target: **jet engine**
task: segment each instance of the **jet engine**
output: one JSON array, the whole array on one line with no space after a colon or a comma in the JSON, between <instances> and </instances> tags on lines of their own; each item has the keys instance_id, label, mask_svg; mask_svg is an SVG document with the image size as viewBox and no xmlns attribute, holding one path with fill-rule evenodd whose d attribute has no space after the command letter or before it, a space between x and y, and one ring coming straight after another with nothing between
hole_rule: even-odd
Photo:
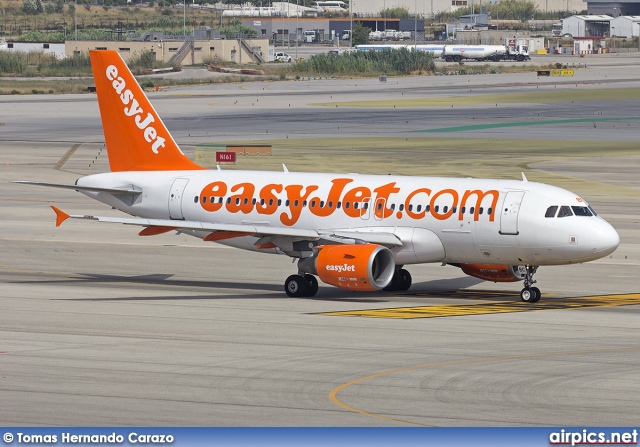
<instances>
[{"instance_id":1,"label":"jet engine","mask_svg":"<svg viewBox=\"0 0 640 447\"><path fill-rule=\"evenodd\" d=\"M389 285L393 277L395 269L395 261L392 253L388 248L373 244L356 244L352 245L328 245L319 247L319 251L312 266L305 262L301 263L298 267L305 267L311 273L315 273L323 282L340 288L361 291L370 291L379 290Z\"/></svg>"},{"instance_id":2,"label":"jet engine","mask_svg":"<svg viewBox=\"0 0 640 447\"><path fill-rule=\"evenodd\" d=\"M490 264L457 264L465 274L488 281L499 282L516 282L524 280L526 275L526 270L525 266L494 265Z\"/></svg>"}]
</instances>

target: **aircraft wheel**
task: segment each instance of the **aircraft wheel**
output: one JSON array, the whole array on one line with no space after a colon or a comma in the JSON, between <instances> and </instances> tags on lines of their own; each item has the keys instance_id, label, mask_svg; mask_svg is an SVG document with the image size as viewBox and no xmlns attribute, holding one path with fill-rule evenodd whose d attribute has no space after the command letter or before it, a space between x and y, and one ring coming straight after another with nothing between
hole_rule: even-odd
<instances>
[{"instance_id":1,"label":"aircraft wheel","mask_svg":"<svg viewBox=\"0 0 640 447\"><path fill-rule=\"evenodd\" d=\"M290 275L285 282L284 288L286 293L289 297L300 297L304 296L308 293L309 285L305 279L305 278L299 275Z\"/></svg>"},{"instance_id":2,"label":"aircraft wheel","mask_svg":"<svg viewBox=\"0 0 640 447\"><path fill-rule=\"evenodd\" d=\"M410 274L407 270L403 269L402 268L399 272L400 283L398 289L396 290L403 291L407 291L411 286L412 282L412 278Z\"/></svg>"},{"instance_id":3,"label":"aircraft wheel","mask_svg":"<svg viewBox=\"0 0 640 447\"><path fill-rule=\"evenodd\" d=\"M532 287L531 289L535 294L535 295L534 299L530 302L535 303L539 301L541 297L541 293L540 289L536 287Z\"/></svg>"},{"instance_id":4,"label":"aircraft wheel","mask_svg":"<svg viewBox=\"0 0 640 447\"><path fill-rule=\"evenodd\" d=\"M535 299L536 295L535 291L528 287L524 287L520 293L521 301L528 303L533 303Z\"/></svg>"},{"instance_id":5,"label":"aircraft wheel","mask_svg":"<svg viewBox=\"0 0 640 447\"><path fill-rule=\"evenodd\" d=\"M391 282L382 290L389 292L400 290L401 284L401 276L400 276L397 271L393 276Z\"/></svg>"},{"instance_id":6,"label":"aircraft wheel","mask_svg":"<svg viewBox=\"0 0 640 447\"><path fill-rule=\"evenodd\" d=\"M318 283L317 279L313 275L309 274L304 274L304 278L307 282L308 287L307 291L306 296L311 297L315 296L318 291L319 286Z\"/></svg>"}]
</instances>

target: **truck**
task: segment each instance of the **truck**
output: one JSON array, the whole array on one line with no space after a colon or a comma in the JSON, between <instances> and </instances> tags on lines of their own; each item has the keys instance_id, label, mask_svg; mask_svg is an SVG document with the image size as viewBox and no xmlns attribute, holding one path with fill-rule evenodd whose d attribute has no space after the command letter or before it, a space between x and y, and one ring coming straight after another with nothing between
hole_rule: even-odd
<instances>
[{"instance_id":1,"label":"truck","mask_svg":"<svg viewBox=\"0 0 640 447\"><path fill-rule=\"evenodd\" d=\"M528 47L523 45L519 45L515 47L511 47L504 45L445 45L442 51L441 58L448 62L459 62L462 60L474 60L483 61L490 60L496 62L506 60L524 61L530 59L528 52Z\"/></svg>"}]
</instances>

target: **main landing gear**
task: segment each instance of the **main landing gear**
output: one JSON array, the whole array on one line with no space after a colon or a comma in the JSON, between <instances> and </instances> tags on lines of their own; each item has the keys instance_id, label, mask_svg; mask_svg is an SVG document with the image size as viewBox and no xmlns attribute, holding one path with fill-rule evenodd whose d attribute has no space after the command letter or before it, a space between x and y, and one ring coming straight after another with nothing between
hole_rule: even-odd
<instances>
[{"instance_id":1,"label":"main landing gear","mask_svg":"<svg viewBox=\"0 0 640 447\"><path fill-rule=\"evenodd\" d=\"M314 275L308 274L296 274L288 277L285 282L284 287L286 294L290 297L311 297L315 296L318 290L318 282Z\"/></svg>"},{"instance_id":2,"label":"main landing gear","mask_svg":"<svg viewBox=\"0 0 640 447\"><path fill-rule=\"evenodd\" d=\"M412 278L410 274L407 270L401 268L397 268L394 273L392 280L387 287L382 290L387 291L407 291L411 286L412 282Z\"/></svg>"},{"instance_id":3,"label":"main landing gear","mask_svg":"<svg viewBox=\"0 0 640 447\"><path fill-rule=\"evenodd\" d=\"M528 266L527 264L524 282L524 287L521 292L520 295L522 301L528 303L535 303L539 301L541 297L541 293L540 289L536 287L531 286L538 281L533 280L533 276L537 270L538 266Z\"/></svg>"}]
</instances>

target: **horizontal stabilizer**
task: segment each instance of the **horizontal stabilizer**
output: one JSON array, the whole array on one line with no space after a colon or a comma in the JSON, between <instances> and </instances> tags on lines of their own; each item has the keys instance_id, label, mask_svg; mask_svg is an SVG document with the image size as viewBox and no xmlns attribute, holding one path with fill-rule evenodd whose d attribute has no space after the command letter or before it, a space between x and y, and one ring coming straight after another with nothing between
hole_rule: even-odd
<instances>
[{"instance_id":1,"label":"horizontal stabilizer","mask_svg":"<svg viewBox=\"0 0 640 447\"><path fill-rule=\"evenodd\" d=\"M132 186L116 188L108 188L84 186L65 184L52 183L28 181L13 181L12 183L36 185L39 186L52 187L66 189L70 189L78 191L97 192L103 192L113 194L119 194L136 195L142 193L142 190L131 187Z\"/></svg>"}]
</instances>

